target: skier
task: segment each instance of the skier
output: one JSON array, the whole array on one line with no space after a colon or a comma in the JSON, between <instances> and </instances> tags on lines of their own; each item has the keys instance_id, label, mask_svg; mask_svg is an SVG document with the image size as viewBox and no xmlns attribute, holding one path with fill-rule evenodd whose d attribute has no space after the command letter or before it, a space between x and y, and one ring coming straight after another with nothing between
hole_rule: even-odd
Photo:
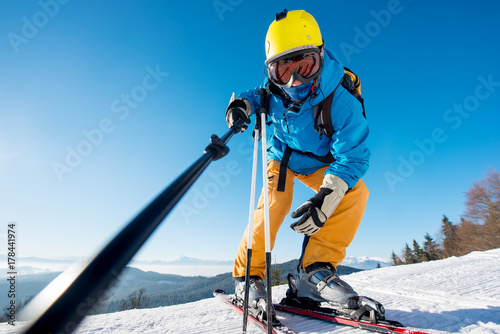
<instances>
[{"instance_id":1,"label":"skier","mask_svg":"<svg viewBox=\"0 0 500 334\"><path fill-rule=\"evenodd\" d=\"M238 122L243 125L238 129L242 133L250 122L250 116L260 107L256 92L263 87L269 90L269 117L274 126L267 145L267 167L269 199L271 247L273 247L278 230L291 208L294 183L296 179L315 191L315 195L290 214L296 220L291 226L296 232L305 235L300 259L297 297L302 300L325 302L344 308L360 308L356 301L358 294L336 275L336 267L346 257L346 249L353 239L360 224L368 197L368 190L361 178L369 167L370 152L367 146L368 127L360 102L339 83L344 75L344 67L334 53L325 48L319 27L312 15L303 10L288 11L284 10L269 26L265 42L267 78L260 87L242 93L230 102L226 112L226 123L230 128ZM265 273L264 205L262 194L254 216L253 235L249 306L251 312L261 314L266 311L259 308L259 301L267 297L264 283ZM319 135L314 126L313 106L317 105L332 93L331 118L334 134L330 136ZM236 281L236 298L244 300L247 239L248 229L242 238L234 265L233 276Z\"/></svg>"}]
</instances>

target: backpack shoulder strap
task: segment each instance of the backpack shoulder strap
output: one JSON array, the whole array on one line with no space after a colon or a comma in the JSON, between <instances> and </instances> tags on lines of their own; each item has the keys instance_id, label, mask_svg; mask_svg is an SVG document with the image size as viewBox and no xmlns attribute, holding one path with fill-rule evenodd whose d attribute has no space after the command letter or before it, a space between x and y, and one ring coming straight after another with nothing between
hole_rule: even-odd
<instances>
[{"instance_id":1,"label":"backpack shoulder strap","mask_svg":"<svg viewBox=\"0 0 500 334\"><path fill-rule=\"evenodd\" d=\"M322 137L322 135L327 135L325 136L330 137L333 135L334 131L331 118L331 107L334 95L337 89L340 84L340 82L330 95L326 97L323 101L313 107L314 127L316 131L320 133L320 140Z\"/></svg>"},{"instance_id":2,"label":"backpack shoulder strap","mask_svg":"<svg viewBox=\"0 0 500 334\"><path fill-rule=\"evenodd\" d=\"M313 107L314 127L316 131L320 133L320 140L323 134L330 138L334 133L334 131L331 120L331 106L335 92L340 84L361 103L363 116L366 118L364 103L364 100L361 96L361 86L359 77L348 68L344 66L344 75L337 86L331 94L317 105Z\"/></svg>"}]
</instances>

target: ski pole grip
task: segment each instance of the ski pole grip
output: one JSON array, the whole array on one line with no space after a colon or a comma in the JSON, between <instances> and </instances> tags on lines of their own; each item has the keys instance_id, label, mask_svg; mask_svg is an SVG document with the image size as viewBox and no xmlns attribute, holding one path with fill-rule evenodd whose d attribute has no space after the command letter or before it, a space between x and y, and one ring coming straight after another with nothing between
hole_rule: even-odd
<instances>
[{"instance_id":1,"label":"ski pole grip","mask_svg":"<svg viewBox=\"0 0 500 334\"><path fill-rule=\"evenodd\" d=\"M260 113L265 113L267 117L268 111L268 99L267 97L268 93L266 89L264 88L260 88L257 93L258 96L260 96L260 107L257 112L259 116Z\"/></svg>"}]
</instances>

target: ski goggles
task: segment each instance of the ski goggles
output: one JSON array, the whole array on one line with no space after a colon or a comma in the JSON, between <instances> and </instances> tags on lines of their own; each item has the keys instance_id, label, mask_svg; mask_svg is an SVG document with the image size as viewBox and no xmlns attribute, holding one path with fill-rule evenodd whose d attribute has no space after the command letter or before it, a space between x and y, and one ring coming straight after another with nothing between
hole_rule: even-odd
<instances>
[{"instance_id":1,"label":"ski goggles","mask_svg":"<svg viewBox=\"0 0 500 334\"><path fill-rule=\"evenodd\" d=\"M321 64L321 60L319 50L308 50L304 51L300 51L296 54L286 55L286 58L278 59L267 66L270 79L277 85L284 88L290 88L295 80L299 80L303 84L309 83L312 80L319 75Z\"/></svg>"}]
</instances>

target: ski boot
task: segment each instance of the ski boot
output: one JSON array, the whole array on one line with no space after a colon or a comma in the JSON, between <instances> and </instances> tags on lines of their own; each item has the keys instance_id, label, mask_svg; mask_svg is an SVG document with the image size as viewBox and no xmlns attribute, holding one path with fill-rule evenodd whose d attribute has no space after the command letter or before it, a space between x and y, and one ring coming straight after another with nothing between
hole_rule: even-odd
<instances>
[{"instance_id":1,"label":"ski boot","mask_svg":"<svg viewBox=\"0 0 500 334\"><path fill-rule=\"evenodd\" d=\"M251 277L249 281L249 292L248 307L249 313L253 315L256 318L264 322L267 322L267 294L266 289L264 283L262 279L258 277ZM245 281L236 281L235 288L235 294L238 305L242 306L243 308L245 296ZM272 322L273 326L277 326L281 325L277 319L274 307L272 307Z\"/></svg>"},{"instance_id":2,"label":"ski boot","mask_svg":"<svg viewBox=\"0 0 500 334\"><path fill-rule=\"evenodd\" d=\"M358 295L352 287L337 276L335 268L328 266L323 266L308 272L300 271L298 280L290 273L288 277L289 283L289 288L287 292L287 297L282 301L292 306L317 310L325 311L325 308L321 307L321 303L327 303L332 306L336 314L348 317L355 320L361 320L376 323L385 320L385 309L381 304L370 298Z\"/></svg>"}]
</instances>

